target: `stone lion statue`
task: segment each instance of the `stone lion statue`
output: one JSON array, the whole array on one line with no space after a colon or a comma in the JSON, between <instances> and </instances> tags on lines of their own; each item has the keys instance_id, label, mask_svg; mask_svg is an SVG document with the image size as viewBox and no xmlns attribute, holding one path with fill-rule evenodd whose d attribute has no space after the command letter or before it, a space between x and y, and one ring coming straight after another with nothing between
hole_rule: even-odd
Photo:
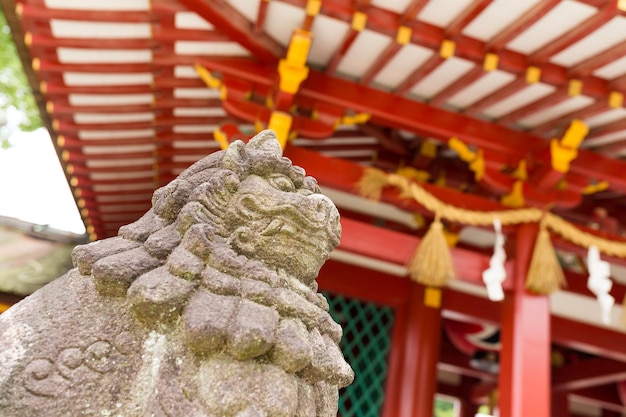
<instances>
[{"instance_id":1,"label":"stone lion statue","mask_svg":"<svg viewBox=\"0 0 626 417\"><path fill-rule=\"evenodd\" d=\"M197 162L166 186L154 192L151 209L137 222L120 228L118 236L77 247L72 255L75 268L0 315L0 416L96 416L281 417L336 416L339 389L351 383L354 377L338 346L343 331L331 318L327 301L317 290L315 277L340 238L339 213L330 200L321 194L316 182L284 157L272 131L263 131L246 145L240 141Z\"/></svg>"}]
</instances>

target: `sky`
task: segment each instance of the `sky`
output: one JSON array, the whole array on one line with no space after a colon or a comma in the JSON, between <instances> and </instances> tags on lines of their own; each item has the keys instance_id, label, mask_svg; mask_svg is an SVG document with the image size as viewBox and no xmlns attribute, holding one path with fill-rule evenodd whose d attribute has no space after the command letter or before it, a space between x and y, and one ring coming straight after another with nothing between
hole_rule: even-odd
<instances>
[{"instance_id":1,"label":"sky","mask_svg":"<svg viewBox=\"0 0 626 417\"><path fill-rule=\"evenodd\" d=\"M14 132L9 140L13 146L6 150L0 149L0 215L13 217L26 221L80 234L86 231L48 133L45 129L41 128L33 132Z\"/></svg>"}]
</instances>

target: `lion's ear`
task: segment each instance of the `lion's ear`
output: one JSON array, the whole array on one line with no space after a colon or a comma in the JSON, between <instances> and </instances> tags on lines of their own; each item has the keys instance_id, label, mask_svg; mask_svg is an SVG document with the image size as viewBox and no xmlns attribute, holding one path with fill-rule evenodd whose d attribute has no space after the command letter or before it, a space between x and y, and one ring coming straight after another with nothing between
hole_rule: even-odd
<instances>
[{"instance_id":1,"label":"lion's ear","mask_svg":"<svg viewBox=\"0 0 626 417\"><path fill-rule=\"evenodd\" d=\"M239 172L241 166L245 165L247 158L246 148L244 143L241 141L235 141L226 149L222 163L223 168L228 169L235 172Z\"/></svg>"},{"instance_id":2,"label":"lion's ear","mask_svg":"<svg viewBox=\"0 0 626 417\"><path fill-rule=\"evenodd\" d=\"M277 139L275 132L271 130L263 130L253 137L249 142L247 146L256 149L272 153L277 157L282 157L282 149Z\"/></svg>"}]
</instances>

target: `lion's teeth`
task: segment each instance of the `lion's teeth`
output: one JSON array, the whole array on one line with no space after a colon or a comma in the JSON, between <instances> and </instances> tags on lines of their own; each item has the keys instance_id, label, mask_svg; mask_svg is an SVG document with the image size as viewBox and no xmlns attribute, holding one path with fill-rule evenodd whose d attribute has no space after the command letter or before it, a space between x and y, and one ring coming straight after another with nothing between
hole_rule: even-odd
<instances>
[{"instance_id":1,"label":"lion's teeth","mask_svg":"<svg viewBox=\"0 0 626 417\"><path fill-rule=\"evenodd\" d=\"M269 224L261 233L262 235L266 236L275 234L279 232L283 226L283 222L281 220L277 219L273 219Z\"/></svg>"}]
</instances>

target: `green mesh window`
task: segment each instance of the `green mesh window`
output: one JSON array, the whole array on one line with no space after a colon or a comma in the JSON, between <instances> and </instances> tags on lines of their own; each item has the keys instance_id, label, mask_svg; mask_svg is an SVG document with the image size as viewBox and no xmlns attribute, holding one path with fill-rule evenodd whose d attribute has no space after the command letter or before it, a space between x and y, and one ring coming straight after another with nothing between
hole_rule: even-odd
<instances>
[{"instance_id":1,"label":"green mesh window","mask_svg":"<svg viewBox=\"0 0 626 417\"><path fill-rule=\"evenodd\" d=\"M379 416L384 397L384 383L387 372L387 358L391 343L391 330L394 320L394 313L392 308L377 305L332 294L325 294L329 302L331 315L343 327L343 337L341 343L341 347L345 357L355 371L355 382L340 392L339 407L339 417L372 417Z\"/></svg>"}]
</instances>

